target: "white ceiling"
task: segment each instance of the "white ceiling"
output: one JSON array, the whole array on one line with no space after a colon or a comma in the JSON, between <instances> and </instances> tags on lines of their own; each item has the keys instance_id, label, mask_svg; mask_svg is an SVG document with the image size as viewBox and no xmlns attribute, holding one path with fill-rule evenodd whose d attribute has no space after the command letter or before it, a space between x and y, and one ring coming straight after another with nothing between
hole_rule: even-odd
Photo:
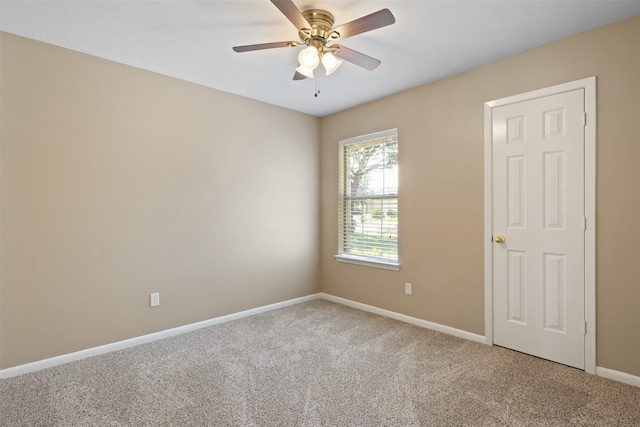
<instances>
[{"instance_id":1,"label":"white ceiling","mask_svg":"<svg viewBox=\"0 0 640 427\"><path fill-rule=\"evenodd\" d=\"M0 0L0 30L60 46L316 116L322 116L471 69L493 61L640 13L640 0L580 0L420 0L293 0L299 9L319 8L330 11L336 18L336 26L384 8L389 8L396 18L396 24L339 41L344 45L381 60L383 64L372 72L347 63L329 77L292 81L299 48L283 48L241 53L232 52L231 46L279 41L298 40L297 30L269 0L222 0L142 1L86 0L64 1ZM317 83L321 91L319 97L314 97Z\"/></svg>"}]
</instances>

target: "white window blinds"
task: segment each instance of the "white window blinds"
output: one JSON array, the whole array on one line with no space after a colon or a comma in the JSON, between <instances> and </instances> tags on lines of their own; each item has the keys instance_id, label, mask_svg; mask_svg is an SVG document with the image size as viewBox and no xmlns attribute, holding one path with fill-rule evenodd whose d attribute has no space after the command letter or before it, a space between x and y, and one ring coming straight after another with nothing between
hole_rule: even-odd
<instances>
[{"instance_id":1,"label":"white window blinds","mask_svg":"<svg viewBox=\"0 0 640 427\"><path fill-rule=\"evenodd\" d=\"M351 256L375 262L386 262L397 263L398 259L398 152L397 129L385 131L353 138L341 141L339 147L339 201L338 205L339 227L339 239L338 256Z\"/></svg>"}]
</instances>

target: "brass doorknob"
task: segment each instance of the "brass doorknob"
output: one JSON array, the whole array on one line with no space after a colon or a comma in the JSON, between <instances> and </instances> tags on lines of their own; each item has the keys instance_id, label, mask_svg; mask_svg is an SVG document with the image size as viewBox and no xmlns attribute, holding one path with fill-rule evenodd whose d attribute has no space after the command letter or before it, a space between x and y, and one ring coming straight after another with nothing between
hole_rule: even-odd
<instances>
[{"instance_id":1,"label":"brass doorknob","mask_svg":"<svg viewBox=\"0 0 640 427\"><path fill-rule=\"evenodd\" d=\"M505 242L505 237L502 235L497 235L494 240L496 243L501 244Z\"/></svg>"}]
</instances>

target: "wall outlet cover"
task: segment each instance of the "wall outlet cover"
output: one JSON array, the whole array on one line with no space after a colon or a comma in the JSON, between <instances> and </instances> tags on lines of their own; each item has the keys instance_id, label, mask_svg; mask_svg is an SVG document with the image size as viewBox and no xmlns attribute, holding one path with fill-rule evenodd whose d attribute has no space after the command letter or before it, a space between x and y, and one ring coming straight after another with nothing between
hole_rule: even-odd
<instances>
[{"instance_id":1,"label":"wall outlet cover","mask_svg":"<svg viewBox=\"0 0 640 427\"><path fill-rule=\"evenodd\" d=\"M410 283L405 283L405 294L408 295L412 295L412 284Z\"/></svg>"},{"instance_id":2,"label":"wall outlet cover","mask_svg":"<svg viewBox=\"0 0 640 427\"><path fill-rule=\"evenodd\" d=\"M159 293L151 293L150 296L150 306L152 307L159 306L160 303L159 298Z\"/></svg>"}]
</instances>

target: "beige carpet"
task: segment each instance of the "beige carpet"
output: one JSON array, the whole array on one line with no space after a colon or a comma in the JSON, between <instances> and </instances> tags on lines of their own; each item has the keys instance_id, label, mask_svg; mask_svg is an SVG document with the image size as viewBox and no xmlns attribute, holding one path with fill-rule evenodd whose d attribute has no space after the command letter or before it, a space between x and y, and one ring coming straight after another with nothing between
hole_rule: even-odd
<instances>
[{"instance_id":1,"label":"beige carpet","mask_svg":"<svg viewBox=\"0 0 640 427\"><path fill-rule=\"evenodd\" d=\"M497 347L486 346L324 301L317 300L192 332L156 342L0 381L0 425L5 426L362 426L557 426L578 425L601 426L640 426L640 389L591 375L575 369Z\"/></svg>"}]
</instances>

